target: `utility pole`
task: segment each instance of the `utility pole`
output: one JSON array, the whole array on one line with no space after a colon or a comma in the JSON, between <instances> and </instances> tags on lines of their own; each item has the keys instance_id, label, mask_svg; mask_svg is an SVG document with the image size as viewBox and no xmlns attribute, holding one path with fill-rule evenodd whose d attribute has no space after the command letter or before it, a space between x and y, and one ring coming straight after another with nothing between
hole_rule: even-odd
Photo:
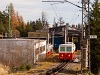
<instances>
[{"instance_id":1,"label":"utility pole","mask_svg":"<svg viewBox=\"0 0 100 75\"><path fill-rule=\"evenodd\" d=\"M9 38L11 36L11 32L10 21L11 20L10 13L10 5L8 5L8 15L9 13L8 22L8 28Z\"/></svg>"},{"instance_id":2,"label":"utility pole","mask_svg":"<svg viewBox=\"0 0 100 75\"><path fill-rule=\"evenodd\" d=\"M67 26L65 26L65 45L66 43L66 36L67 38L66 34Z\"/></svg>"},{"instance_id":3,"label":"utility pole","mask_svg":"<svg viewBox=\"0 0 100 75\"><path fill-rule=\"evenodd\" d=\"M54 39L55 33L55 29L53 29L52 34L52 44L54 47Z\"/></svg>"},{"instance_id":4,"label":"utility pole","mask_svg":"<svg viewBox=\"0 0 100 75\"><path fill-rule=\"evenodd\" d=\"M91 54L90 47L90 9L89 11L90 8L89 3L90 5L90 0L88 0L88 46L89 58L89 75L90 75L91 71L91 57L90 52Z\"/></svg>"},{"instance_id":5,"label":"utility pole","mask_svg":"<svg viewBox=\"0 0 100 75\"><path fill-rule=\"evenodd\" d=\"M90 0L82 0L82 39L81 37L82 40L81 45L82 43L81 48L81 73L83 73L82 70L87 67L89 67L89 74L90 72L90 37L89 39L90 31L89 18L89 6ZM88 26L88 30L86 29ZM85 33L88 32L88 34ZM89 63L88 64L88 62L89 62Z\"/></svg>"},{"instance_id":6,"label":"utility pole","mask_svg":"<svg viewBox=\"0 0 100 75\"><path fill-rule=\"evenodd\" d=\"M65 45L66 43L68 40L67 41L68 37L68 29L69 25L70 24L66 23L65 30Z\"/></svg>"},{"instance_id":7,"label":"utility pole","mask_svg":"<svg viewBox=\"0 0 100 75\"><path fill-rule=\"evenodd\" d=\"M49 36L50 38L49 33L49 29L48 27L47 38L47 47L46 52L47 54L49 50L50 52L49 45Z\"/></svg>"}]
</instances>

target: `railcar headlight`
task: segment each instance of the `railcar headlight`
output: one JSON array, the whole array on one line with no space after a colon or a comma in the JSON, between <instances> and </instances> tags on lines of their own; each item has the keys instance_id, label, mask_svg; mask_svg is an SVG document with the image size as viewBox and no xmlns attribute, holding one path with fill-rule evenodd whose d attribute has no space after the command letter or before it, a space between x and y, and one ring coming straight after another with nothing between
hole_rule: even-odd
<instances>
[{"instance_id":1,"label":"railcar headlight","mask_svg":"<svg viewBox=\"0 0 100 75\"><path fill-rule=\"evenodd\" d=\"M70 57L70 53L68 56Z\"/></svg>"},{"instance_id":2,"label":"railcar headlight","mask_svg":"<svg viewBox=\"0 0 100 75\"><path fill-rule=\"evenodd\" d=\"M63 56L63 55L64 54L60 55Z\"/></svg>"}]
</instances>

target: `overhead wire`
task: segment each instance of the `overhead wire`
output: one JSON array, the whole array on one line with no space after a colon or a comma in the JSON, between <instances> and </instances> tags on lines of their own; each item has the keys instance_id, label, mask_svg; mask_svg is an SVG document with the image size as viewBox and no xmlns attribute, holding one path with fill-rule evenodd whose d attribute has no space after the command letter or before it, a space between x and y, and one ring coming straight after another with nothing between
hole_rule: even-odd
<instances>
[{"instance_id":1,"label":"overhead wire","mask_svg":"<svg viewBox=\"0 0 100 75\"><path fill-rule=\"evenodd\" d=\"M58 20L58 16L56 12L56 11L51 3L50 3L54 11L57 18Z\"/></svg>"},{"instance_id":2,"label":"overhead wire","mask_svg":"<svg viewBox=\"0 0 100 75\"><path fill-rule=\"evenodd\" d=\"M60 16L61 16L60 11L59 13L57 6L56 8L56 4L55 7L59 15Z\"/></svg>"},{"instance_id":3,"label":"overhead wire","mask_svg":"<svg viewBox=\"0 0 100 75\"><path fill-rule=\"evenodd\" d=\"M70 22L71 24L76 14L76 10Z\"/></svg>"},{"instance_id":4,"label":"overhead wire","mask_svg":"<svg viewBox=\"0 0 100 75\"><path fill-rule=\"evenodd\" d=\"M58 12L60 16L61 16L61 15L56 6L55 6L56 7L54 9L54 6L53 5L58 4L60 3L52 3L54 4L50 3L53 1L49 2L51 5L57 18L58 20L58 15L55 9L57 9ZM76 10L75 12L70 22L72 22L76 14ZM67 2L76 6L76 5L76 4L70 2L66 0L65 1ZM75 19L73 23L76 21L79 16L79 14ZM77 4L77 8L78 7L80 8L82 7L79 7ZM79 3L80 0L77 2ZM63 3L65 2L60 2ZM50 0L48 0L48 1L49 1Z\"/></svg>"},{"instance_id":5,"label":"overhead wire","mask_svg":"<svg viewBox=\"0 0 100 75\"><path fill-rule=\"evenodd\" d=\"M73 24L77 19L79 17L79 15L76 16L76 19L75 16L77 12L77 10L75 9L76 10L71 20L70 23L72 23ZM77 2L80 3L80 0ZM75 18L75 19L74 18Z\"/></svg>"},{"instance_id":6,"label":"overhead wire","mask_svg":"<svg viewBox=\"0 0 100 75\"><path fill-rule=\"evenodd\" d=\"M58 16L54 8L52 3L50 2L49 2L51 5L57 18L58 20ZM49 1L50 0L48 0L48 1Z\"/></svg>"},{"instance_id":7,"label":"overhead wire","mask_svg":"<svg viewBox=\"0 0 100 75\"><path fill-rule=\"evenodd\" d=\"M81 13L78 15L77 15L75 19L74 19L72 24L75 24L73 23L77 20ZM78 3L80 3L79 0Z\"/></svg>"},{"instance_id":8,"label":"overhead wire","mask_svg":"<svg viewBox=\"0 0 100 75\"><path fill-rule=\"evenodd\" d=\"M75 10L74 16L71 20L70 22L72 22L76 14L76 12ZM60 16L61 16L61 15L56 6L55 6ZM58 3L54 3L51 5L60 4ZM64 0L67 1L69 4L69 2L70 1ZM79 3L80 1L80 0L77 2ZM76 17L75 21L77 19ZM60 2L63 3L65 2ZM74 5L76 6L75 3ZM70 2L72 4L74 3L72 3ZM78 16L79 16L79 15L78 14ZM74 23L74 22L73 21L73 23Z\"/></svg>"},{"instance_id":9,"label":"overhead wire","mask_svg":"<svg viewBox=\"0 0 100 75\"><path fill-rule=\"evenodd\" d=\"M77 15L72 24L74 24L76 20L77 20L80 15Z\"/></svg>"},{"instance_id":10,"label":"overhead wire","mask_svg":"<svg viewBox=\"0 0 100 75\"><path fill-rule=\"evenodd\" d=\"M57 4L59 4L64 3L63 2L59 3L50 3L56 15L58 22L62 16L61 15L56 5Z\"/></svg>"}]
</instances>

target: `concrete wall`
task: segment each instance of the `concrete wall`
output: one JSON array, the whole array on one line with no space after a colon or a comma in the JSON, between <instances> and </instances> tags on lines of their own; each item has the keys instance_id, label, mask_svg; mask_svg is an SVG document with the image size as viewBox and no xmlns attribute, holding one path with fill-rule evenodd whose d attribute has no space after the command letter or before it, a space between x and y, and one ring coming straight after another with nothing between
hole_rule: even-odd
<instances>
[{"instance_id":1,"label":"concrete wall","mask_svg":"<svg viewBox=\"0 0 100 75\"><path fill-rule=\"evenodd\" d=\"M33 56L37 56L35 54L35 49L36 51L38 47L36 46L39 45L40 45L41 48L42 45L46 45L46 41L40 41L41 43L39 44L40 43L36 40L30 39L0 39L0 62L6 65L11 66L17 66L29 64L32 65L35 63L34 59L35 61L35 57ZM44 52L45 55L46 50L44 50L44 51L39 54L41 54ZM45 42L43 43L41 42ZM36 53L38 54L40 53Z\"/></svg>"}]
</instances>

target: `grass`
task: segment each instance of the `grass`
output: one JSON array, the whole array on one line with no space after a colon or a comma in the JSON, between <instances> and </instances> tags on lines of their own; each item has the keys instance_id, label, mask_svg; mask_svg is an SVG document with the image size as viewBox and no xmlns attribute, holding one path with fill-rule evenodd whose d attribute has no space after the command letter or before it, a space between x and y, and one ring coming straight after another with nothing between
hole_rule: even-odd
<instances>
[{"instance_id":1,"label":"grass","mask_svg":"<svg viewBox=\"0 0 100 75\"><path fill-rule=\"evenodd\" d=\"M24 70L25 68L24 66L21 66L21 68L23 71L18 71L17 73L4 74L4 75L33 75L33 73L36 73L35 75L38 75L38 73L46 71L48 68L52 68L52 66L54 65L55 62L58 62L58 55L52 55L50 56L44 60L39 62L37 62L37 65L35 67L32 67L32 68L28 64L27 67L26 67L28 70ZM31 69L30 68L31 68Z\"/></svg>"},{"instance_id":2,"label":"grass","mask_svg":"<svg viewBox=\"0 0 100 75\"><path fill-rule=\"evenodd\" d=\"M0 75L3 75L8 74L9 70L9 67L5 66L1 64L0 65Z\"/></svg>"}]
</instances>

